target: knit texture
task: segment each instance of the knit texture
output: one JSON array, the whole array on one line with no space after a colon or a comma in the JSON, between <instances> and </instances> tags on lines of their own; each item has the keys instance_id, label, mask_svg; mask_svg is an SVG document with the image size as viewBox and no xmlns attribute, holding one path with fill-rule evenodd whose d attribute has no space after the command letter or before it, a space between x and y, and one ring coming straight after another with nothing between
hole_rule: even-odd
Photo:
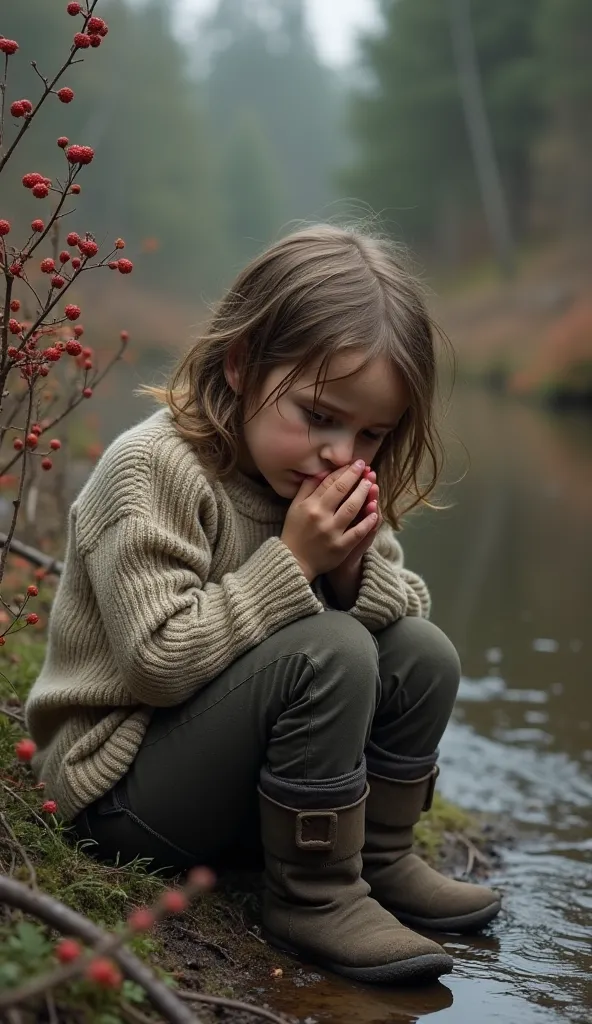
<instances>
[{"instance_id":1,"label":"knit texture","mask_svg":"<svg viewBox=\"0 0 592 1024\"><path fill-rule=\"evenodd\" d=\"M26 703L27 726L39 749L32 765L67 821L107 791L126 773L141 743L154 708L181 704L249 649L292 621L322 612L326 605L317 586L310 587L295 558L279 538L289 503L267 487L237 472L223 482L207 478L194 448L179 435L168 410L160 410L116 439L104 454L70 510L65 564L51 612L45 662ZM365 560L358 600L349 612L373 631L404 615L429 615L429 595L423 580L403 568L401 549L391 531L382 530Z\"/></svg>"}]
</instances>

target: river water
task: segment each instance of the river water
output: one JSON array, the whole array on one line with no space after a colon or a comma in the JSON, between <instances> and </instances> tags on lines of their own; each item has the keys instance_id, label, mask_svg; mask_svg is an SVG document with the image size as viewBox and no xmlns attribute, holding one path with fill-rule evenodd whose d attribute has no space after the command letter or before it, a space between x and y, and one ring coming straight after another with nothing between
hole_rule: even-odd
<instances>
[{"instance_id":1,"label":"river water","mask_svg":"<svg viewBox=\"0 0 592 1024\"><path fill-rule=\"evenodd\" d=\"M463 658L464 672L457 708L442 745L440 790L464 807L496 815L517 834L491 881L504 891L504 910L498 921L481 937L445 936L444 945L455 956L455 970L444 982L418 990L380 989L356 985L296 967L264 990L268 1003L320 1024L408 1024L429 1019L430 1024L590 1024L592 1012L592 419L576 415L556 415L480 392L459 390L453 399L445 428L450 456L449 481L467 469L463 479L445 492L446 511L420 513L411 519L402 536L408 564L426 576L434 597L433 619L453 638ZM134 407L111 398L106 439L144 413L143 400Z\"/></svg>"}]
</instances>

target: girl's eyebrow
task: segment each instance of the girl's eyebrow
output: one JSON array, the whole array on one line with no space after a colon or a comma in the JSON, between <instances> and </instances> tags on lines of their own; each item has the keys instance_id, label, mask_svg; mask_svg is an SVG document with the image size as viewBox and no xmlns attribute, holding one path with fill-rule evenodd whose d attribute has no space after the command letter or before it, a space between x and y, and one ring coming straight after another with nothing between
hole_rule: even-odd
<instances>
[{"instance_id":1,"label":"girl's eyebrow","mask_svg":"<svg viewBox=\"0 0 592 1024\"><path fill-rule=\"evenodd\" d=\"M316 407L320 407L329 411L342 415L351 415L348 411L333 404L325 398L321 397L314 403ZM372 425L379 429L390 430L394 429L396 425L392 423L388 424L376 423ZM312 395L310 399L312 401Z\"/></svg>"}]
</instances>

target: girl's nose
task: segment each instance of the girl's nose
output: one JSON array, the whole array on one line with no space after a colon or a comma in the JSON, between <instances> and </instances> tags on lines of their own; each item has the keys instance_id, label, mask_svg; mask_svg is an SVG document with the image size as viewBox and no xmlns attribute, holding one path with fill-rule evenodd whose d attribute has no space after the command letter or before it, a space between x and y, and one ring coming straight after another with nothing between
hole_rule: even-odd
<instances>
[{"instance_id":1,"label":"girl's nose","mask_svg":"<svg viewBox=\"0 0 592 1024\"><path fill-rule=\"evenodd\" d=\"M355 442L353 438L336 441L325 444L320 453L322 459L330 463L337 468L347 465L354 460L354 454Z\"/></svg>"}]
</instances>

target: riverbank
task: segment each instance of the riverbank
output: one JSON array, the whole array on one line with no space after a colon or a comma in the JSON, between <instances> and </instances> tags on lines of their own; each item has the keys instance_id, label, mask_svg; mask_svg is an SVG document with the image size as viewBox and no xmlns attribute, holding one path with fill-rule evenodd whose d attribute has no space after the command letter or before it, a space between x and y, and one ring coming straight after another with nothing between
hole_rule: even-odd
<instances>
[{"instance_id":1,"label":"riverbank","mask_svg":"<svg viewBox=\"0 0 592 1024\"><path fill-rule=\"evenodd\" d=\"M57 816L43 811L44 793L36 787L30 769L15 757L15 745L24 735L21 706L43 659L44 638L28 629L4 645L6 674L0 681L0 857L2 873L31 884L108 930L116 930L134 907L153 903L175 881L150 874L147 865L139 862L123 867L110 867L93 862L80 844L74 844ZM244 999L258 1005L273 1001L273 988L285 977L297 976L293 984L306 984L306 970L283 958L261 940L258 933L259 875L236 875L221 879L216 891L202 895L186 912L162 923L147 936L136 936L131 944L135 953L150 964L167 983L193 992ZM432 863L474 876L483 875L495 854L491 830L460 809L437 796L433 808L417 828L419 851ZM0 988L19 984L56 964L53 951L58 934L27 918L29 924L23 929L23 915L4 906L0 917ZM98 997L88 982L77 982L71 989L61 988L58 1002L59 1024L126 1024L134 1018L128 1007L122 1012L120 994L106 991ZM126 982L126 1000L149 1021L150 1007L138 987ZM236 1024L248 1018L236 1010L230 1018ZM208 1021L207 1008L198 1007L201 1020ZM41 1013L30 1021L45 1019Z\"/></svg>"},{"instance_id":2,"label":"riverbank","mask_svg":"<svg viewBox=\"0 0 592 1024\"><path fill-rule=\"evenodd\" d=\"M592 256L588 242L577 246L557 246L521 253L516 276L512 281L501 281L491 268L477 268L456 280L440 281L435 285L434 312L453 344L457 359L458 379L480 383L503 393L553 406L592 409L592 303L589 286Z\"/></svg>"}]
</instances>

